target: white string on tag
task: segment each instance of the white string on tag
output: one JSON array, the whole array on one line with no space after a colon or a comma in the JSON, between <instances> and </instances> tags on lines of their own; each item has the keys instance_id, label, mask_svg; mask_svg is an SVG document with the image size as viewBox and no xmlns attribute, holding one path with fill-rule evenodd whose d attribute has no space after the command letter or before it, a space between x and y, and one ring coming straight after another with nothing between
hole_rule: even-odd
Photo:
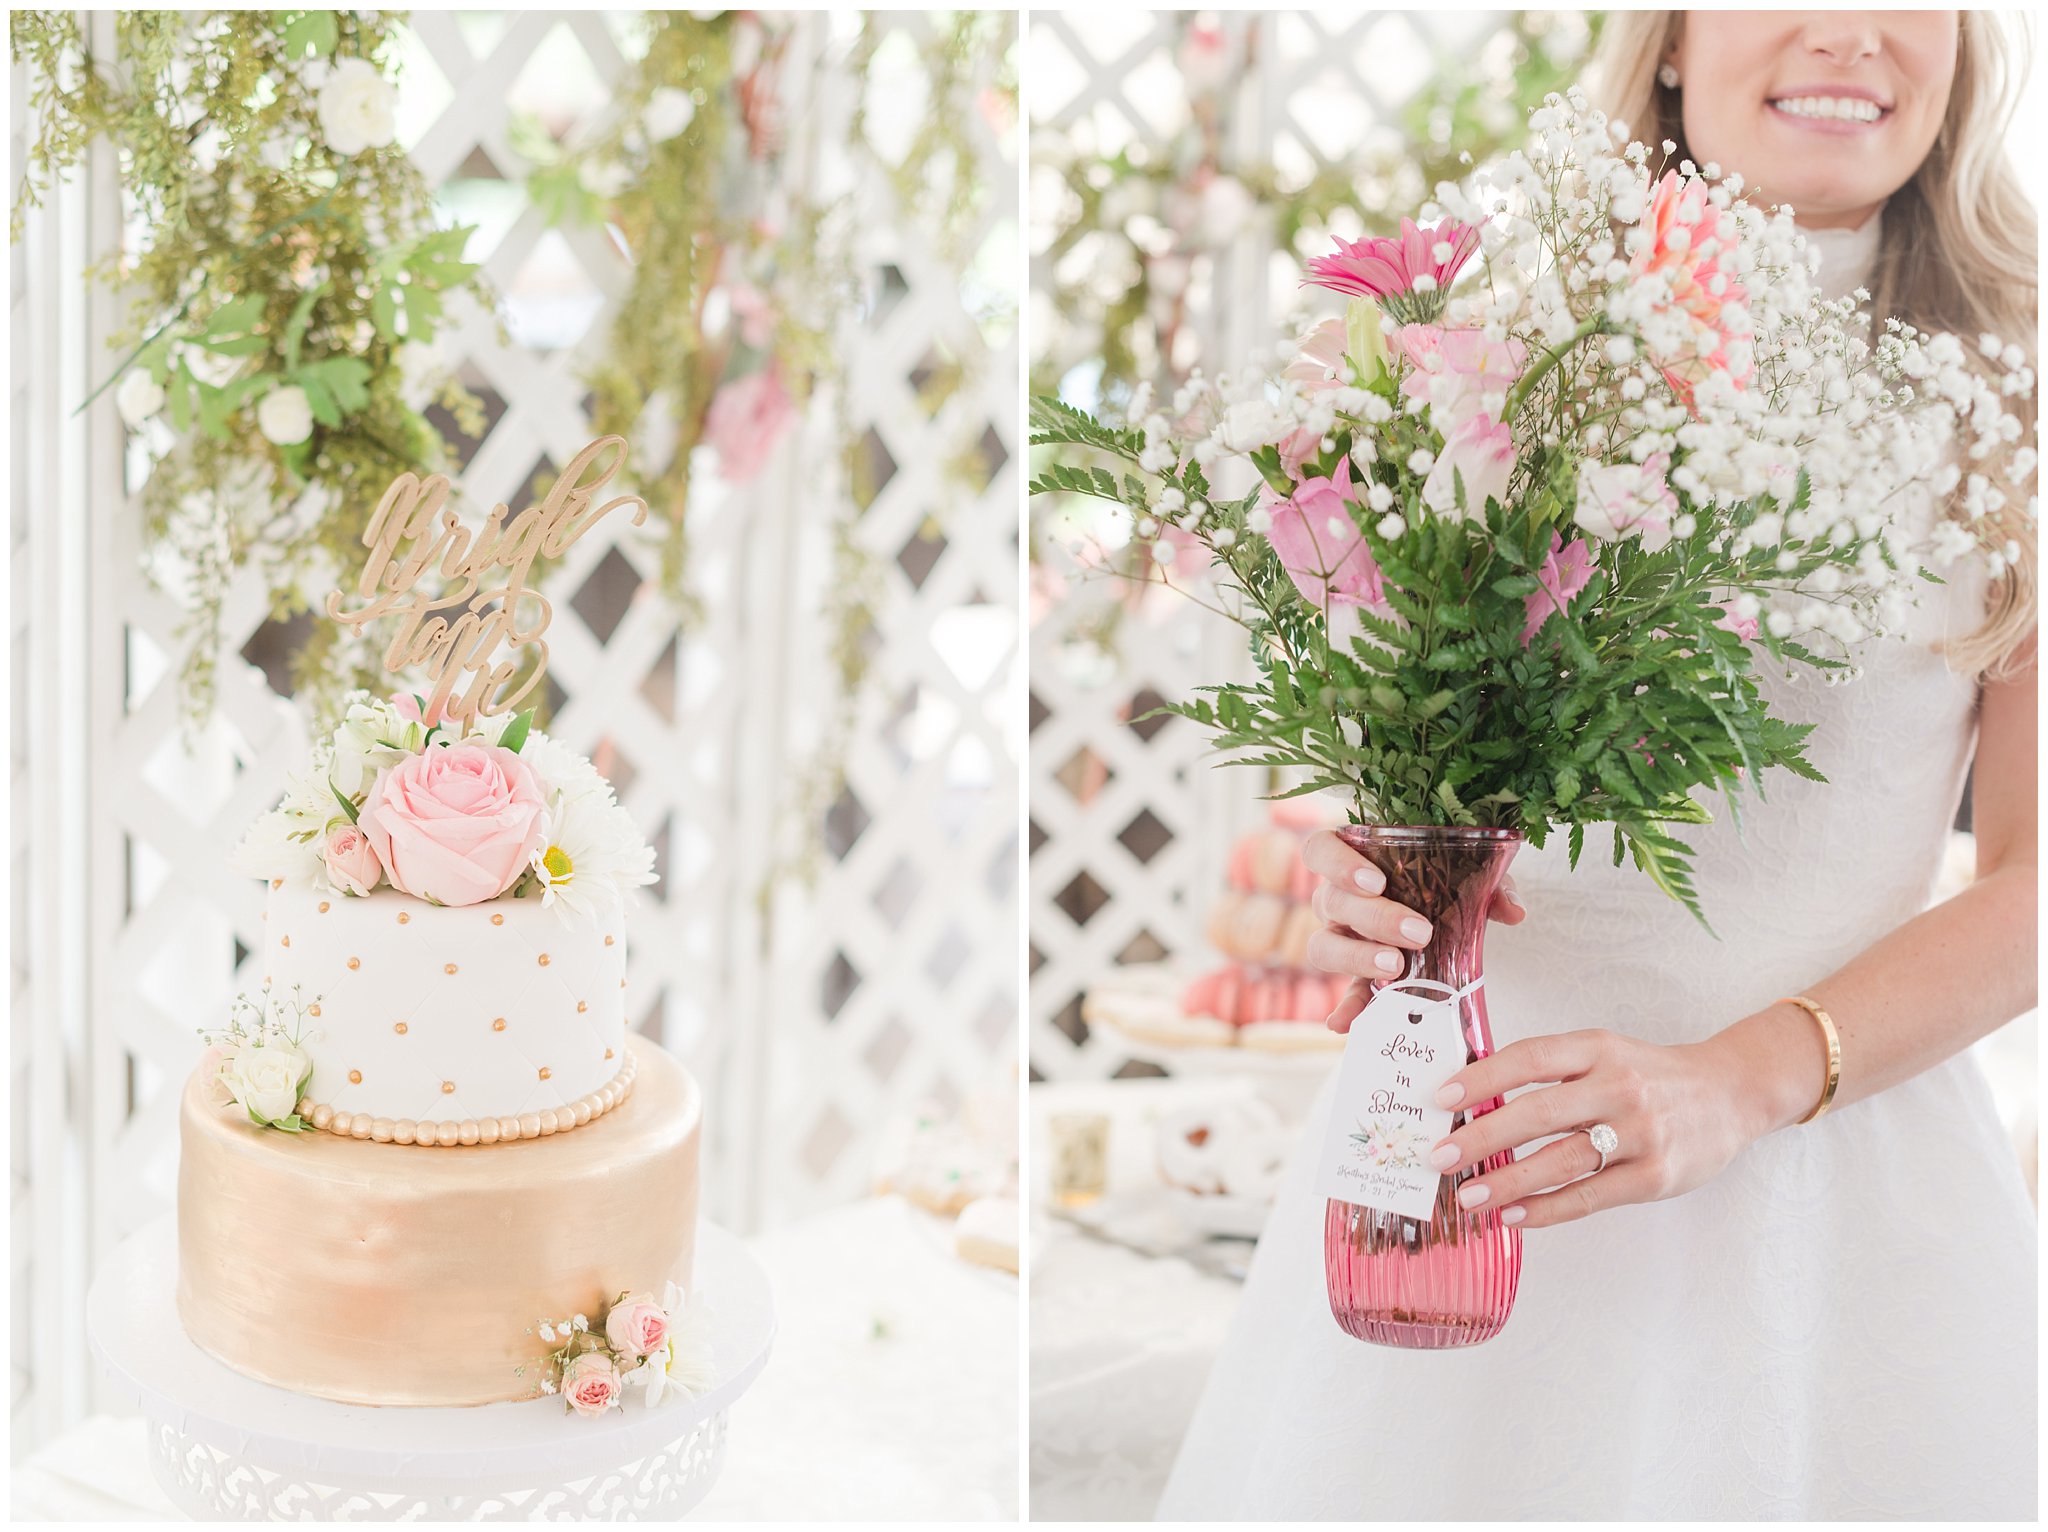
<instances>
[{"instance_id":1,"label":"white string on tag","mask_svg":"<svg viewBox=\"0 0 2048 1532\"><path fill-rule=\"evenodd\" d=\"M1390 990L1401 990L1422 987L1437 991L1443 1000L1451 1002L1460 1002L1474 994L1484 982L1483 974L1461 988L1455 988L1443 982L1419 976L1390 981L1379 986L1374 995Z\"/></svg>"}]
</instances>

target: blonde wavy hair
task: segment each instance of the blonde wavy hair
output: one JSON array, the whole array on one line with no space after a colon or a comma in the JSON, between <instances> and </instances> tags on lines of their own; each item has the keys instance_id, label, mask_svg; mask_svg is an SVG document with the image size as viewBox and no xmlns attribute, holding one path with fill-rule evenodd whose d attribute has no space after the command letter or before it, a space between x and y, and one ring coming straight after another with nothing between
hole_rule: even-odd
<instances>
[{"instance_id":1,"label":"blonde wavy hair","mask_svg":"<svg viewBox=\"0 0 2048 1532\"><path fill-rule=\"evenodd\" d=\"M2022 190L2005 151L2006 133L2030 56L2031 37L2025 17L2010 25L1997 12L1960 11L1958 57L1948 111L1927 158L1884 207L1879 253L1870 282L1875 315L1892 315L1923 329L1954 332L1971 348L1985 332L2019 345L2038 372L2037 213ZM1625 122L1633 138L1652 145L1671 139L1688 158L1679 91L1659 84L1656 71L1682 33L1684 11L1610 11L1604 19L1588 90L1611 117ZM1942 648L1952 668L1990 680L2007 679L2032 663L2031 635L2038 616L2038 546L2025 514L2027 487L2000 482L2008 500L2001 517L2021 556L1990 588L1983 626ZM2036 439L2037 405L2015 400L2029 445Z\"/></svg>"}]
</instances>

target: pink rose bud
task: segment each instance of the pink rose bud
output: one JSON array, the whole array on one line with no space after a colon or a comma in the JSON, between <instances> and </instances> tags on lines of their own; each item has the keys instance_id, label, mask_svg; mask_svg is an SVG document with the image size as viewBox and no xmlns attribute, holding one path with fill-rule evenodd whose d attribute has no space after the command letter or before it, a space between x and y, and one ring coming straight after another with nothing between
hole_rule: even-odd
<instances>
[{"instance_id":1,"label":"pink rose bud","mask_svg":"<svg viewBox=\"0 0 2048 1532\"><path fill-rule=\"evenodd\" d=\"M644 1357L660 1349L667 1341L670 1321L667 1313L647 1294L629 1293L612 1306L606 1318L605 1334L612 1347L624 1356Z\"/></svg>"},{"instance_id":2,"label":"pink rose bud","mask_svg":"<svg viewBox=\"0 0 2048 1532\"><path fill-rule=\"evenodd\" d=\"M570 1408L585 1416L599 1416L619 1403L622 1387L620 1376L611 1358L601 1351L587 1351L576 1356L563 1368L561 1390Z\"/></svg>"},{"instance_id":3,"label":"pink rose bud","mask_svg":"<svg viewBox=\"0 0 2048 1532\"><path fill-rule=\"evenodd\" d=\"M463 907L498 897L519 880L542 844L547 793L530 765L515 753L496 746L473 742L409 755L379 773L360 812L359 827L393 886L406 894Z\"/></svg>"},{"instance_id":4,"label":"pink rose bud","mask_svg":"<svg viewBox=\"0 0 2048 1532\"><path fill-rule=\"evenodd\" d=\"M383 869L366 836L358 825L336 825L328 834L324 849L324 857L329 877L336 887L352 895L367 895L382 879Z\"/></svg>"}]
</instances>

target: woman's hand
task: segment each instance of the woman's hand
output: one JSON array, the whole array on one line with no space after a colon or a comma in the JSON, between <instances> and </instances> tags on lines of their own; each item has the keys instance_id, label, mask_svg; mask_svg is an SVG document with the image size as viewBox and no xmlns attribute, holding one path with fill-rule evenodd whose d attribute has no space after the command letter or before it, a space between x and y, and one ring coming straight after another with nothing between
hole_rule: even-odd
<instances>
[{"instance_id":1,"label":"woman's hand","mask_svg":"<svg viewBox=\"0 0 2048 1532\"><path fill-rule=\"evenodd\" d=\"M1329 829L1312 834L1302 849L1304 864L1321 879L1312 900L1313 912L1326 926L1312 935L1307 950L1310 963L1324 972L1353 975L1353 982L1325 1024L1344 1034L1372 996L1372 986L1398 977L1406 968L1402 950L1420 950L1432 935L1428 920L1384 895L1386 877ZM1509 877L1503 879L1489 907L1488 918L1508 925L1519 924L1527 915Z\"/></svg>"},{"instance_id":2,"label":"woman's hand","mask_svg":"<svg viewBox=\"0 0 2048 1532\"><path fill-rule=\"evenodd\" d=\"M1469 1121L1439 1143L1429 1163L1447 1174L1513 1147L1520 1156L1510 1165L1459 1186L1458 1199L1465 1208L1499 1207L1503 1223L1533 1228L1574 1220L1607 1207L1664 1199L1694 1189L1721 1171L1743 1148L1772 1127L1747 1087L1742 1048L1733 1029L1697 1044L1661 1045L1606 1030L1585 1030L1519 1040L1453 1074L1435 1099L1445 1109L1494 1099L1525 1085L1543 1085ZM1600 1122L1612 1126L1619 1141L1604 1170L1584 1128ZM1530 1141L1559 1133L1568 1135L1530 1154L1520 1154Z\"/></svg>"}]
</instances>

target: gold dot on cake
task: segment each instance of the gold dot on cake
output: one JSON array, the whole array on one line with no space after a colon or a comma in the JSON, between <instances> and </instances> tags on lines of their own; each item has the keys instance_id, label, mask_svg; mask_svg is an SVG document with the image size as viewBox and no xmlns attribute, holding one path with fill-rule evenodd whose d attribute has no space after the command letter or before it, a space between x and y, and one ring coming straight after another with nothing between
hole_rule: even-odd
<instances>
[{"instance_id":1,"label":"gold dot on cake","mask_svg":"<svg viewBox=\"0 0 2048 1532\"><path fill-rule=\"evenodd\" d=\"M408 1032L408 1023L404 1021L399 1021L394 1024L394 1032L402 1036Z\"/></svg>"},{"instance_id":2,"label":"gold dot on cake","mask_svg":"<svg viewBox=\"0 0 2048 1532\"><path fill-rule=\"evenodd\" d=\"M318 906L318 912L323 914L328 912L330 908L329 901L322 900Z\"/></svg>"},{"instance_id":3,"label":"gold dot on cake","mask_svg":"<svg viewBox=\"0 0 2048 1532\"><path fill-rule=\"evenodd\" d=\"M357 970L360 966L360 960L356 957L350 957L347 961L347 967L351 970Z\"/></svg>"},{"instance_id":4,"label":"gold dot on cake","mask_svg":"<svg viewBox=\"0 0 2048 1532\"><path fill-rule=\"evenodd\" d=\"M605 1060L610 1060L614 1055L614 1051L610 1048L606 1048L604 1055Z\"/></svg>"},{"instance_id":5,"label":"gold dot on cake","mask_svg":"<svg viewBox=\"0 0 2048 1532\"><path fill-rule=\"evenodd\" d=\"M549 965L551 960L548 954L543 953L538 956L538 964L543 967Z\"/></svg>"},{"instance_id":6,"label":"gold dot on cake","mask_svg":"<svg viewBox=\"0 0 2048 1532\"><path fill-rule=\"evenodd\" d=\"M409 923L410 915L406 912L400 912L397 916L397 923L402 924Z\"/></svg>"},{"instance_id":7,"label":"gold dot on cake","mask_svg":"<svg viewBox=\"0 0 2048 1532\"><path fill-rule=\"evenodd\" d=\"M352 1084L360 1084L362 1081L362 1075L360 1070L351 1070L349 1074L349 1079Z\"/></svg>"},{"instance_id":8,"label":"gold dot on cake","mask_svg":"<svg viewBox=\"0 0 2048 1532\"><path fill-rule=\"evenodd\" d=\"M283 880L280 878L272 881L271 888L276 889L281 888Z\"/></svg>"},{"instance_id":9,"label":"gold dot on cake","mask_svg":"<svg viewBox=\"0 0 2048 1532\"><path fill-rule=\"evenodd\" d=\"M501 1031L505 1030L507 1024L505 1018L500 1017L493 1020L492 1027L494 1031Z\"/></svg>"},{"instance_id":10,"label":"gold dot on cake","mask_svg":"<svg viewBox=\"0 0 2048 1532\"><path fill-rule=\"evenodd\" d=\"M443 1094L453 1094L456 1088L454 1082L450 1081L442 1081L441 1089Z\"/></svg>"},{"instance_id":11,"label":"gold dot on cake","mask_svg":"<svg viewBox=\"0 0 2048 1532\"><path fill-rule=\"evenodd\" d=\"M491 917L491 923L495 926L501 926L504 922L504 917L502 913L494 913Z\"/></svg>"},{"instance_id":12,"label":"gold dot on cake","mask_svg":"<svg viewBox=\"0 0 2048 1532\"><path fill-rule=\"evenodd\" d=\"M542 1066L538 1072L538 1078L545 1081L551 1077L551 1071L548 1067Z\"/></svg>"},{"instance_id":13,"label":"gold dot on cake","mask_svg":"<svg viewBox=\"0 0 2048 1532\"><path fill-rule=\"evenodd\" d=\"M309 1006L307 1010L308 1015L314 1017L318 1017L322 1014L321 1007L317 1002Z\"/></svg>"},{"instance_id":14,"label":"gold dot on cake","mask_svg":"<svg viewBox=\"0 0 2048 1532\"><path fill-rule=\"evenodd\" d=\"M452 976L458 972L458 966L452 962L445 965L445 973Z\"/></svg>"},{"instance_id":15,"label":"gold dot on cake","mask_svg":"<svg viewBox=\"0 0 2048 1532\"><path fill-rule=\"evenodd\" d=\"M607 947L614 945L614 937L608 933L604 939L604 943Z\"/></svg>"},{"instance_id":16,"label":"gold dot on cake","mask_svg":"<svg viewBox=\"0 0 2048 1532\"><path fill-rule=\"evenodd\" d=\"M577 1005L577 1009L578 1013L582 1013L587 1012L588 1008L587 1002L579 1001Z\"/></svg>"},{"instance_id":17,"label":"gold dot on cake","mask_svg":"<svg viewBox=\"0 0 2048 1532\"><path fill-rule=\"evenodd\" d=\"M281 945L288 948L291 944L288 934L281 937Z\"/></svg>"}]
</instances>

